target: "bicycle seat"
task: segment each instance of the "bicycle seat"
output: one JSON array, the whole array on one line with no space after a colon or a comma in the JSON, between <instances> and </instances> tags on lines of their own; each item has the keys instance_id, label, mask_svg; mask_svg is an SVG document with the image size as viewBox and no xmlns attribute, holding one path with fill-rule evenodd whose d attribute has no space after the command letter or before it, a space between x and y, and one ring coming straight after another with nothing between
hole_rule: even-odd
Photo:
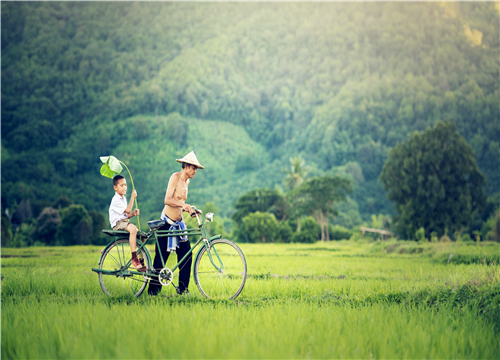
<instances>
[{"instance_id":1,"label":"bicycle seat","mask_svg":"<svg viewBox=\"0 0 500 360\"><path fill-rule=\"evenodd\" d=\"M165 225L166 222L163 220L156 220L152 221L149 221L148 224L151 230L152 231L157 230L164 225Z\"/></svg>"},{"instance_id":2,"label":"bicycle seat","mask_svg":"<svg viewBox=\"0 0 500 360\"><path fill-rule=\"evenodd\" d=\"M116 231L112 230L103 229L102 232L110 236L123 235L127 235L130 234L126 231L120 230Z\"/></svg>"}]
</instances>

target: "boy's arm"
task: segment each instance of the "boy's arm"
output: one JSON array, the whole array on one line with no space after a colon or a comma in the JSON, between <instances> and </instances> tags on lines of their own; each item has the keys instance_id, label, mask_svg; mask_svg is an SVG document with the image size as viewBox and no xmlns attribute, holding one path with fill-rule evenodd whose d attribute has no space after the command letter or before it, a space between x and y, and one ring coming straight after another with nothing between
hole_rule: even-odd
<instances>
[{"instance_id":1,"label":"boy's arm","mask_svg":"<svg viewBox=\"0 0 500 360\"><path fill-rule=\"evenodd\" d=\"M132 191L131 197L128 205L124 212L130 217L134 216L136 214L130 215L130 214L132 210L134 204L134 200L137 196L137 193L135 189L134 191Z\"/></svg>"}]
</instances>

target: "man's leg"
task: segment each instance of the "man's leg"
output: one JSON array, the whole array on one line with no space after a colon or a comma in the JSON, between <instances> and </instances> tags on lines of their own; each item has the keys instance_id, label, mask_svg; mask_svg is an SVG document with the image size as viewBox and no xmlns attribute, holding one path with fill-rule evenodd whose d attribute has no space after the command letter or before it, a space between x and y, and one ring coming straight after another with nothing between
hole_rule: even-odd
<instances>
[{"instance_id":1,"label":"man's leg","mask_svg":"<svg viewBox=\"0 0 500 360\"><path fill-rule=\"evenodd\" d=\"M181 294L188 290L189 283L190 279L191 268L192 262L192 252L185 261L180 265L179 280L179 291ZM191 248L189 240L185 242L179 242L179 247L176 252L177 252L177 256L178 262L186 255Z\"/></svg>"},{"instance_id":2,"label":"man's leg","mask_svg":"<svg viewBox=\"0 0 500 360\"><path fill-rule=\"evenodd\" d=\"M153 263L153 268L158 271L162 269L163 265L161 261L160 252L163 257L165 264L167 263L169 252L167 252L167 237L158 237L158 241L155 246L155 255ZM148 295L158 295L161 291L162 285L158 282L158 277L155 277L150 280L148 290ZM167 223L162 227L158 230L169 230L171 226ZM160 246L160 249L158 249L158 242Z\"/></svg>"}]
</instances>

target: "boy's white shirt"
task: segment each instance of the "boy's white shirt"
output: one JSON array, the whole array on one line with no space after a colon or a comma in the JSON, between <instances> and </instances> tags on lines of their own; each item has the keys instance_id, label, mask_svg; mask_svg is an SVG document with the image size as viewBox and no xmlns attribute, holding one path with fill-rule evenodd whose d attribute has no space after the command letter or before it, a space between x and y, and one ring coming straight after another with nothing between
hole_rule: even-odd
<instances>
[{"instance_id":1,"label":"boy's white shirt","mask_svg":"<svg viewBox=\"0 0 500 360\"><path fill-rule=\"evenodd\" d=\"M109 209L109 220L112 228L116 226L117 222L124 219L128 219L128 215L125 212L128 204L125 196L122 196L115 192L115 194L111 201Z\"/></svg>"}]
</instances>

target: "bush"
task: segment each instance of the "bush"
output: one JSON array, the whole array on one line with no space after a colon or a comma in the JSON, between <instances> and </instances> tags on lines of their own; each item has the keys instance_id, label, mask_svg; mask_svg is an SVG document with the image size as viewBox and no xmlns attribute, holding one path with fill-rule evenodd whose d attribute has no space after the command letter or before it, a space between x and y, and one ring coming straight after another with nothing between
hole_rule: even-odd
<instances>
[{"instance_id":1,"label":"bush","mask_svg":"<svg viewBox=\"0 0 500 360\"><path fill-rule=\"evenodd\" d=\"M351 235L351 231L344 227L337 225L333 226L329 224L328 226L329 230L329 235L331 240L339 240L350 239Z\"/></svg>"},{"instance_id":2,"label":"bush","mask_svg":"<svg viewBox=\"0 0 500 360\"><path fill-rule=\"evenodd\" d=\"M321 237L321 230L320 226L313 217L309 216L308 216L303 219L303 220L301 224L301 232L310 232L315 238L316 239L320 239Z\"/></svg>"},{"instance_id":3,"label":"bush","mask_svg":"<svg viewBox=\"0 0 500 360\"><path fill-rule=\"evenodd\" d=\"M267 242L272 242L276 240L278 233L278 222L273 214L266 212L261 212L257 211L249 214L242 219L243 223L242 226L237 233L240 240L246 242L252 243Z\"/></svg>"},{"instance_id":4,"label":"bush","mask_svg":"<svg viewBox=\"0 0 500 360\"><path fill-rule=\"evenodd\" d=\"M36 225L36 221L32 218L28 218L16 229L13 235L13 238L10 245L12 247L18 247L31 246L33 244L31 234Z\"/></svg>"},{"instance_id":5,"label":"bush","mask_svg":"<svg viewBox=\"0 0 500 360\"><path fill-rule=\"evenodd\" d=\"M493 215L489 217L487 221L483 223L482 231L481 231L483 239L490 241L495 241L500 242L500 209L497 209L497 210Z\"/></svg>"},{"instance_id":6,"label":"bush","mask_svg":"<svg viewBox=\"0 0 500 360\"><path fill-rule=\"evenodd\" d=\"M451 242L451 240L447 234L443 235L439 240L439 242Z\"/></svg>"},{"instance_id":7,"label":"bush","mask_svg":"<svg viewBox=\"0 0 500 360\"><path fill-rule=\"evenodd\" d=\"M303 219L301 223L301 231L293 234L292 238L292 242L311 243L315 243L321 236L321 229L319 225L314 218L309 216Z\"/></svg>"},{"instance_id":8,"label":"bush","mask_svg":"<svg viewBox=\"0 0 500 360\"><path fill-rule=\"evenodd\" d=\"M294 234L292 229L288 223L289 222L278 222L278 224L277 241L285 243L289 243L292 242L292 238Z\"/></svg>"},{"instance_id":9,"label":"bush","mask_svg":"<svg viewBox=\"0 0 500 360\"><path fill-rule=\"evenodd\" d=\"M361 233L357 231L354 231L349 239L351 241L360 241L361 239Z\"/></svg>"},{"instance_id":10,"label":"bush","mask_svg":"<svg viewBox=\"0 0 500 360\"><path fill-rule=\"evenodd\" d=\"M312 233L304 231L299 231L301 232L295 232L292 237L292 242L297 243L313 243L317 241L317 239Z\"/></svg>"},{"instance_id":11,"label":"bush","mask_svg":"<svg viewBox=\"0 0 500 360\"><path fill-rule=\"evenodd\" d=\"M417 242L423 241L421 242L427 242L427 238L425 238L425 229L422 227L420 227L415 233L415 238Z\"/></svg>"},{"instance_id":12,"label":"bush","mask_svg":"<svg viewBox=\"0 0 500 360\"><path fill-rule=\"evenodd\" d=\"M467 233L465 233L461 238L462 241L465 242L472 242L472 240L469 234Z\"/></svg>"}]
</instances>

